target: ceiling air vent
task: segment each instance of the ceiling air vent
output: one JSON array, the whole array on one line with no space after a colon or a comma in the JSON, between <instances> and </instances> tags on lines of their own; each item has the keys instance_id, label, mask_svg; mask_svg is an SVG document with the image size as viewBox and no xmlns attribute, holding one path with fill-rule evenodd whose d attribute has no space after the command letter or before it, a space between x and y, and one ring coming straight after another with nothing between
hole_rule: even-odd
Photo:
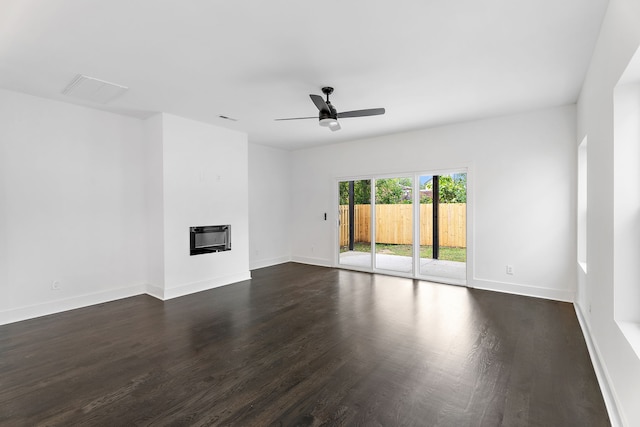
<instances>
[{"instance_id":1,"label":"ceiling air vent","mask_svg":"<svg viewBox=\"0 0 640 427\"><path fill-rule=\"evenodd\" d=\"M96 103L105 104L113 100L128 90L128 87L120 85L84 75L77 75L66 88L61 92L65 95L71 96Z\"/></svg>"}]
</instances>

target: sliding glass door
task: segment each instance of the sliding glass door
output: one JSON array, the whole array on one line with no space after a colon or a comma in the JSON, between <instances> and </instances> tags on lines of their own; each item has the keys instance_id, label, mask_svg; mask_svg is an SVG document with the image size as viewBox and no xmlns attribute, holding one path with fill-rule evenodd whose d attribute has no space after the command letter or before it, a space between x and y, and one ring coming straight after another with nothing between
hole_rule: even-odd
<instances>
[{"instance_id":1,"label":"sliding glass door","mask_svg":"<svg viewBox=\"0 0 640 427\"><path fill-rule=\"evenodd\" d=\"M399 275L455 284L466 284L467 234L467 172L462 170L448 173L427 173L386 177L368 177L361 179L338 181L339 204L338 209L338 267Z\"/></svg>"},{"instance_id":2,"label":"sliding glass door","mask_svg":"<svg viewBox=\"0 0 640 427\"><path fill-rule=\"evenodd\" d=\"M418 211L419 225L420 250L418 276L460 284L466 284L466 203L467 199L466 188L466 173L460 172L445 174L423 175L419 176L420 188L420 206Z\"/></svg>"},{"instance_id":3,"label":"sliding glass door","mask_svg":"<svg viewBox=\"0 0 640 427\"><path fill-rule=\"evenodd\" d=\"M413 177L393 177L391 178L381 178L375 180L375 265L375 269L411 274L413 269Z\"/></svg>"},{"instance_id":4,"label":"sliding glass door","mask_svg":"<svg viewBox=\"0 0 640 427\"><path fill-rule=\"evenodd\" d=\"M342 181L338 182L339 200L338 214L339 220L339 264L367 270L372 268L371 247L372 249L371 228L371 180L362 180Z\"/></svg>"}]
</instances>

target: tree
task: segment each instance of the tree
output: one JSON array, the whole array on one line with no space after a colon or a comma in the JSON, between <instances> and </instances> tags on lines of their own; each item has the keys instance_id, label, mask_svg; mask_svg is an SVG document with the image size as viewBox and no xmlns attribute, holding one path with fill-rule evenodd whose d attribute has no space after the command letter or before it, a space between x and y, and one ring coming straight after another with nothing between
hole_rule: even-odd
<instances>
[{"instance_id":1,"label":"tree","mask_svg":"<svg viewBox=\"0 0 640 427\"><path fill-rule=\"evenodd\" d=\"M384 178L376 180L376 204L408 204L412 203L412 178ZM452 175L443 175L439 176L439 181L440 203L466 203L466 174L454 174ZM354 180L354 204L370 204L371 180ZM339 184L339 189L340 205L349 205L349 181L341 181ZM432 203L432 196L421 195L420 199L420 203ZM433 183L431 179L422 186L423 189L432 189Z\"/></svg>"},{"instance_id":2,"label":"tree","mask_svg":"<svg viewBox=\"0 0 640 427\"><path fill-rule=\"evenodd\" d=\"M411 194L412 182L411 178L389 178L385 179L380 179L376 180L376 203L381 204L394 204L411 203ZM354 180L354 204L370 204L371 180ZM348 205L349 201L349 181L343 181L339 183L340 205Z\"/></svg>"},{"instance_id":3,"label":"tree","mask_svg":"<svg viewBox=\"0 0 640 427\"><path fill-rule=\"evenodd\" d=\"M370 204L371 180L354 180L354 204ZM339 183L340 201L340 205L349 205L349 181L343 181Z\"/></svg>"},{"instance_id":4,"label":"tree","mask_svg":"<svg viewBox=\"0 0 640 427\"><path fill-rule=\"evenodd\" d=\"M404 196L404 189L398 178L391 178L387 179L380 179L376 180L376 204L396 204L405 203Z\"/></svg>"},{"instance_id":5,"label":"tree","mask_svg":"<svg viewBox=\"0 0 640 427\"><path fill-rule=\"evenodd\" d=\"M439 198L440 203L466 203L466 190L467 176L466 173L463 174L443 175L439 177ZM421 203L432 203L432 196L421 195ZM431 180L424 185L424 188L429 189L433 189L433 181Z\"/></svg>"}]
</instances>

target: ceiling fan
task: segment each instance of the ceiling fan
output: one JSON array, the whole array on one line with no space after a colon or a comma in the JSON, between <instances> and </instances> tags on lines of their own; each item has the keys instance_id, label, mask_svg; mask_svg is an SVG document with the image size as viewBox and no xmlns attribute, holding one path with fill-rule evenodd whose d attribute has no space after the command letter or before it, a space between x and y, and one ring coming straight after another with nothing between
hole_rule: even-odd
<instances>
[{"instance_id":1,"label":"ceiling fan","mask_svg":"<svg viewBox=\"0 0 640 427\"><path fill-rule=\"evenodd\" d=\"M368 116L381 115L385 113L385 108L379 108L358 110L343 112L338 112L330 102L329 97L333 92L333 87L323 87L322 91L326 96L326 102L320 95L310 94L309 96L319 111L319 115L317 116L320 126L327 127L333 131L341 129L340 125L337 119L340 118L361 117ZM278 121L289 120L314 119L317 117L313 116L314 117L305 117L274 119Z\"/></svg>"}]
</instances>

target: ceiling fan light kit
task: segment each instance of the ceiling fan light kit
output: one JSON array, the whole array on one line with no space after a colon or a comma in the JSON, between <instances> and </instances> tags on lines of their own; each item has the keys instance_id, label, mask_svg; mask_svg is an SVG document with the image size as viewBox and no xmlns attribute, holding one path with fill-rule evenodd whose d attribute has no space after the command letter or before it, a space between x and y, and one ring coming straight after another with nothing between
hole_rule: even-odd
<instances>
[{"instance_id":1,"label":"ceiling fan light kit","mask_svg":"<svg viewBox=\"0 0 640 427\"><path fill-rule=\"evenodd\" d=\"M332 118L328 117L330 118L323 118L319 120L319 122L320 126L327 127L335 126L338 124L337 119Z\"/></svg>"},{"instance_id":2,"label":"ceiling fan light kit","mask_svg":"<svg viewBox=\"0 0 640 427\"><path fill-rule=\"evenodd\" d=\"M385 108L379 108L350 111L338 113L334 106L330 102L329 97L333 92L333 87L323 87L322 90L326 97L325 101L321 96L313 94L309 95L313 103L315 104L319 111L318 119L320 126L327 127L333 131L341 129L338 118L365 117L366 116L381 115L385 113ZM279 121L284 120L295 120L315 118L316 117L302 117L298 118L275 119Z\"/></svg>"}]
</instances>

